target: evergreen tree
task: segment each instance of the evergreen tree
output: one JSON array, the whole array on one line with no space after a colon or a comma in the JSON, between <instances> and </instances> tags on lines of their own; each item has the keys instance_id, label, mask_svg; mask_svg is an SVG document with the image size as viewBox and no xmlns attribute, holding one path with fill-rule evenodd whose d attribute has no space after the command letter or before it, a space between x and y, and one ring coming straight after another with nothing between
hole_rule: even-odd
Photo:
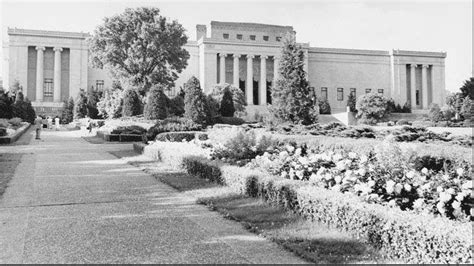
<instances>
[{"instance_id":1,"label":"evergreen tree","mask_svg":"<svg viewBox=\"0 0 474 266\"><path fill-rule=\"evenodd\" d=\"M298 123L309 124L317 122L317 111L314 103L310 96L311 91L309 85L306 72L304 70L304 51L295 42L294 37L288 36L284 42L279 69L279 78L276 83L272 88L272 106L271 110L277 119L294 123Z\"/></svg>"},{"instance_id":2,"label":"evergreen tree","mask_svg":"<svg viewBox=\"0 0 474 266\"><path fill-rule=\"evenodd\" d=\"M231 93L230 89L226 88L224 91L220 107L220 114L225 117L233 117L234 115L235 110L232 95L232 91Z\"/></svg>"},{"instance_id":3,"label":"evergreen tree","mask_svg":"<svg viewBox=\"0 0 474 266\"><path fill-rule=\"evenodd\" d=\"M67 124L73 121L74 107L74 100L71 96L68 101L66 98L64 101L64 107L62 111L61 118L61 123L63 124Z\"/></svg>"},{"instance_id":4,"label":"evergreen tree","mask_svg":"<svg viewBox=\"0 0 474 266\"><path fill-rule=\"evenodd\" d=\"M13 103L7 92L6 92L2 89L0 89L0 118L4 118L8 119L12 118L12 105Z\"/></svg>"},{"instance_id":5,"label":"evergreen tree","mask_svg":"<svg viewBox=\"0 0 474 266\"><path fill-rule=\"evenodd\" d=\"M93 119L95 119L99 118L99 112L97 107L97 103L99 102L102 92L100 91L91 91L87 93L87 116Z\"/></svg>"},{"instance_id":6,"label":"evergreen tree","mask_svg":"<svg viewBox=\"0 0 474 266\"><path fill-rule=\"evenodd\" d=\"M76 99L74 109L74 119L78 119L86 117L87 113L87 97L85 91L82 89L80 89L79 93Z\"/></svg>"},{"instance_id":7,"label":"evergreen tree","mask_svg":"<svg viewBox=\"0 0 474 266\"><path fill-rule=\"evenodd\" d=\"M462 98L470 97L470 100L474 100L474 77L471 77L471 78L465 81L464 82L463 86L460 88L462 96Z\"/></svg>"},{"instance_id":8,"label":"evergreen tree","mask_svg":"<svg viewBox=\"0 0 474 266\"><path fill-rule=\"evenodd\" d=\"M206 97L203 93L201 89L199 80L193 76L186 82L185 87L185 96L184 100L185 104L185 112L184 116L189 119L196 123L202 124L206 124L210 122L210 111Z\"/></svg>"},{"instance_id":9,"label":"evergreen tree","mask_svg":"<svg viewBox=\"0 0 474 266\"><path fill-rule=\"evenodd\" d=\"M162 85L155 85L149 92L147 102L145 106L144 115L146 119L154 120L155 119L163 119L167 118L168 114L168 108L167 104L169 100L167 96L164 94Z\"/></svg>"},{"instance_id":10,"label":"evergreen tree","mask_svg":"<svg viewBox=\"0 0 474 266\"><path fill-rule=\"evenodd\" d=\"M171 99L168 105L169 107L169 114L171 115L178 116L182 116L184 113L184 97L181 96L181 94L178 94L178 95Z\"/></svg>"},{"instance_id":11,"label":"evergreen tree","mask_svg":"<svg viewBox=\"0 0 474 266\"><path fill-rule=\"evenodd\" d=\"M128 89L124 91L123 105L122 110L122 116L135 116L140 114L141 106L141 102L139 97L137 93L134 89Z\"/></svg>"}]
</instances>

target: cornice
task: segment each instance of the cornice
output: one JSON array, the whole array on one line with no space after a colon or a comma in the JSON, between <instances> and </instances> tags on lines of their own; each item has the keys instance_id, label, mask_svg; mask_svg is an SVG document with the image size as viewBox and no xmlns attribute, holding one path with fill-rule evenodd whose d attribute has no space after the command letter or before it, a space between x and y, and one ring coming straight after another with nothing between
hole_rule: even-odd
<instances>
[{"instance_id":1,"label":"cornice","mask_svg":"<svg viewBox=\"0 0 474 266\"><path fill-rule=\"evenodd\" d=\"M27 36L51 37L62 38L83 39L85 39L91 36L89 33L75 32L50 31L44 30L21 29L19 28L8 28L8 35Z\"/></svg>"}]
</instances>

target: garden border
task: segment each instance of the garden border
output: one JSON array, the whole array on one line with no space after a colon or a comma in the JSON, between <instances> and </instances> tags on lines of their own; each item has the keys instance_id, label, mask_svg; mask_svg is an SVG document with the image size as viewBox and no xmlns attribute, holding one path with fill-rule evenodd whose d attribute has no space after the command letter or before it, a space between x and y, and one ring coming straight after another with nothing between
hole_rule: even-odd
<instances>
[{"instance_id":1,"label":"garden border","mask_svg":"<svg viewBox=\"0 0 474 266\"><path fill-rule=\"evenodd\" d=\"M101 131L97 131L96 134L97 137L101 138L105 141L110 142L132 142L143 141L143 137L142 135L130 134L109 134L105 132Z\"/></svg>"},{"instance_id":2,"label":"garden border","mask_svg":"<svg viewBox=\"0 0 474 266\"><path fill-rule=\"evenodd\" d=\"M9 136L4 136L0 137L0 144L10 144L15 142L28 130L31 125L30 123L27 124L22 126L15 131L15 133Z\"/></svg>"}]
</instances>

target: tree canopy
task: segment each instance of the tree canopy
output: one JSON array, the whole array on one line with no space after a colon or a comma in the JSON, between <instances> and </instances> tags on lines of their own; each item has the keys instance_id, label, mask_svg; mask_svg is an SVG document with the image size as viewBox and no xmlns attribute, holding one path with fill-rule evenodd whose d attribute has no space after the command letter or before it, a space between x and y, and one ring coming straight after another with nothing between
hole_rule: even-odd
<instances>
[{"instance_id":1,"label":"tree canopy","mask_svg":"<svg viewBox=\"0 0 474 266\"><path fill-rule=\"evenodd\" d=\"M471 78L465 81L464 82L463 86L460 88L461 92L463 98L468 97L472 100L474 100L474 77L471 77Z\"/></svg>"},{"instance_id":2,"label":"tree canopy","mask_svg":"<svg viewBox=\"0 0 474 266\"><path fill-rule=\"evenodd\" d=\"M189 54L182 46L187 43L188 38L182 25L175 20L171 21L160 15L159 8L127 8L124 13L105 18L103 23L96 28L89 42L92 66L109 69L114 77L120 79L125 79L132 85L138 87L138 91L143 95L155 84L160 84L166 87L173 86L179 74L187 65Z\"/></svg>"}]
</instances>

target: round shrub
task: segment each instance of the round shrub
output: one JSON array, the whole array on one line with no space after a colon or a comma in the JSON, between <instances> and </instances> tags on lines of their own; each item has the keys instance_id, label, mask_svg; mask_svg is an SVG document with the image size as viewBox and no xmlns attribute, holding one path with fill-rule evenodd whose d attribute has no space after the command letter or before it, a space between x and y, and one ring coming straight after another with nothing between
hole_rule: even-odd
<instances>
[{"instance_id":1,"label":"round shrub","mask_svg":"<svg viewBox=\"0 0 474 266\"><path fill-rule=\"evenodd\" d=\"M140 99L136 91L132 89L128 89L124 91L123 105L122 110L122 116L135 116L140 114L140 108L141 110L140 103Z\"/></svg>"},{"instance_id":2,"label":"round shrub","mask_svg":"<svg viewBox=\"0 0 474 266\"><path fill-rule=\"evenodd\" d=\"M441 111L441 109L438 104L432 103L430 106L430 110L428 116L431 121L435 122L442 121L443 119L443 115Z\"/></svg>"},{"instance_id":3,"label":"round shrub","mask_svg":"<svg viewBox=\"0 0 474 266\"><path fill-rule=\"evenodd\" d=\"M185 111L184 116L189 119L196 123L203 124L207 124L211 121L211 116L209 106L206 97L203 93L201 89L199 80L193 76L186 82L185 87L185 96L184 100L185 106Z\"/></svg>"},{"instance_id":4,"label":"round shrub","mask_svg":"<svg viewBox=\"0 0 474 266\"><path fill-rule=\"evenodd\" d=\"M221 115L224 117L233 117L234 115L235 110L233 102L232 95L231 91L227 88L224 91L221 103L220 110L219 110Z\"/></svg>"},{"instance_id":5,"label":"round shrub","mask_svg":"<svg viewBox=\"0 0 474 266\"><path fill-rule=\"evenodd\" d=\"M165 119L168 115L168 111L167 104L169 100L163 91L163 87L161 85L157 85L152 88L149 93L145 107L144 114L145 119L155 120L156 119Z\"/></svg>"},{"instance_id":6,"label":"round shrub","mask_svg":"<svg viewBox=\"0 0 474 266\"><path fill-rule=\"evenodd\" d=\"M388 114L387 107L387 99L381 95L377 93L370 93L360 96L357 101L356 108L358 112L356 116L361 123L370 124L374 124L385 117L386 114Z\"/></svg>"}]
</instances>

